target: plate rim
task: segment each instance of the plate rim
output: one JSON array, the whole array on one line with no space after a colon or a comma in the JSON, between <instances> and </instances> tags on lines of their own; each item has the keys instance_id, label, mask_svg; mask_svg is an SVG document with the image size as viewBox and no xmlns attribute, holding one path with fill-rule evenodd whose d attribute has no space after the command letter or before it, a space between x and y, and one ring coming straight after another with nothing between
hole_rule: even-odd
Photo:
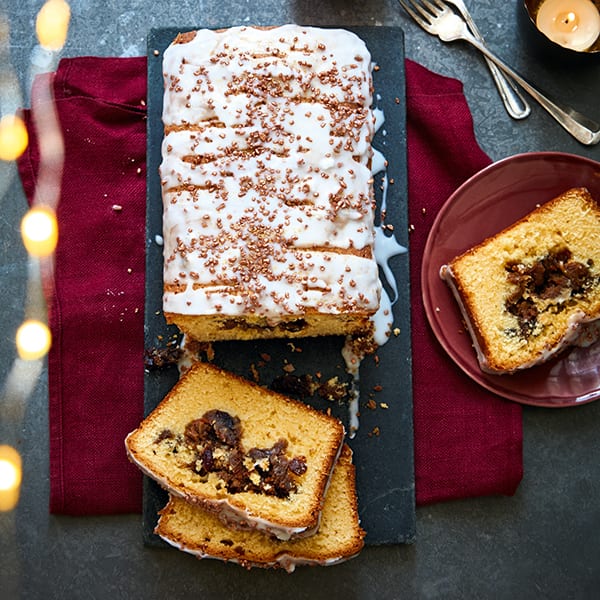
<instances>
[{"instance_id":1,"label":"plate rim","mask_svg":"<svg viewBox=\"0 0 600 600\"><path fill-rule=\"evenodd\" d=\"M431 289L428 282L433 266L428 259L437 233L447 214L465 192L470 187L500 170L510 168L518 163L536 162L543 161L550 162L579 163L600 171L600 162L576 154L557 151L532 151L508 156L491 163L474 174L459 186L442 204L432 224L425 243L420 273L421 285L421 296L428 324L436 340L458 368L476 383L489 391L509 400L526 405L547 408L565 408L584 405L600 399L600 386L590 391L597 392L592 398L588 392L581 401L576 399L582 396L570 396L571 400L563 402L553 402L523 393L519 394L498 384L501 380L510 375L497 375L487 374L480 370L475 353L468 364L461 358L448 340L440 320L436 318ZM458 313L458 307L453 299L458 318L462 319ZM477 369L472 369L474 363ZM449 288L447 293L451 295Z\"/></svg>"}]
</instances>

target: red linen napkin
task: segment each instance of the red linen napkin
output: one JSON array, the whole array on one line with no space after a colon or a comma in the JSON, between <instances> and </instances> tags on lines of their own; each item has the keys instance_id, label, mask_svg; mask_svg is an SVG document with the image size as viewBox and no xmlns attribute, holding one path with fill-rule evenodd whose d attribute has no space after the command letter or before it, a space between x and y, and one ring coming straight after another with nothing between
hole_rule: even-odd
<instances>
[{"instance_id":1,"label":"red linen napkin","mask_svg":"<svg viewBox=\"0 0 600 600\"><path fill-rule=\"evenodd\" d=\"M57 248L54 287L49 303L50 323L54 338L49 357L50 509L53 513L80 515L134 512L141 510L141 475L126 459L123 441L126 434L137 426L143 413L143 335L145 220L145 134L146 58L85 58L63 59L52 81L65 141L65 163L59 212L60 240ZM428 330L420 298L419 271L428 226L446 197L470 175L490 162L474 140L471 117L458 81L438 76L407 60L410 222L419 224L411 238L411 278L413 287L414 405L417 502L422 503L477 495L513 493L522 475L520 406L493 396L466 378L448 359ZM31 142L18 164L27 198L33 200L39 159L37 140L29 111L25 111ZM422 207L427 207L427 219L423 220Z\"/></svg>"},{"instance_id":2,"label":"red linen napkin","mask_svg":"<svg viewBox=\"0 0 600 600\"><path fill-rule=\"evenodd\" d=\"M460 372L434 338L427 322L420 294L421 259L429 230L438 210L451 193L472 174L489 164L490 160L479 147L474 137L472 118L459 81L434 74L416 63L407 60L406 69L407 100L409 221L414 226L410 239L410 265L411 273L415 459L416 501L420 504L441 500L481 495L514 493L522 477L522 426L520 405L502 399L486 391Z\"/></svg>"}]
</instances>

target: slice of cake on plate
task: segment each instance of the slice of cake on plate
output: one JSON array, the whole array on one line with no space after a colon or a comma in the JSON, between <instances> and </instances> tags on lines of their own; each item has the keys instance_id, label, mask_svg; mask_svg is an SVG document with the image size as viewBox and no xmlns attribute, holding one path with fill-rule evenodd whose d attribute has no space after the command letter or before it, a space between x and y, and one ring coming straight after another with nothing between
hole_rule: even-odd
<instances>
[{"instance_id":1,"label":"slice of cake on plate","mask_svg":"<svg viewBox=\"0 0 600 600\"><path fill-rule=\"evenodd\" d=\"M514 224L455 258L441 269L441 276L450 286L458 302L472 338L482 370L492 373L510 373L543 363L571 344L592 344L599 329L592 326L600 317L600 206L585 188L573 188L541 206Z\"/></svg>"},{"instance_id":2,"label":"slice of cake on plate","mask_svg":"<svg viewBox=\"0 0 600 600\"><path fill-rule=\"evenodd\" d=\"M236 27L223 30L201 30L180 34L164 53L164 135L160 170L163 202L164 284L163 308L166 319L193 338L203 341L326 335L370 334L373 327L371 318L378 309L381 290L374 250L374 200L371 169L373 132L371 57L363 41L349 31L287 25L273 28Z\"/></svg>"},{"instance_id":3,"label":"slice of cake on plate","mask_svg":"<svg viewBox=\"0 0 600 600\"><path fill-rule=\"evenodd\" d=\"M327 566L340 563L357 555L363 547L365 533L360 527L356 501L355 476L351 449L345 445L333 473L329 490L325 500L319 531L310 537L286 541L277 540L259 531L238 531L229 529L214 515L175 496L170 496L168 504L160 512L160 517L155 532L167 542L177 548L201 558L213 558L237 563L245 567L282 568L290 572L300 565L314 565Z\"/></svg>"},{"instance_id":4,"label":"slice of cake on plate","mask_svg":"<svg viewBox=\"0 0 600 600\"><path fill-rule=\"evenodd\" d=\"M197 362L183 376L163 400L125 440L127 453L131 461L168 491L215 514L230 527L260 529L283 539L312 535L317 530L325 496L333 468L341 450L345 432L341 422L304 404L270 391L207 363Z\"/></svg>"}]
</instances>

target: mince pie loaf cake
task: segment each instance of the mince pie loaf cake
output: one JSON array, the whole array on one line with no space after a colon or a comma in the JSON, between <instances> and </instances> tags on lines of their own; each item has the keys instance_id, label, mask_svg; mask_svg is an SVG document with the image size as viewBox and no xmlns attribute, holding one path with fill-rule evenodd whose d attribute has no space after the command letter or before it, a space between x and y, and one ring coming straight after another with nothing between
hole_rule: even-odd
<instances>
[{"instance_id":1,"label":"mince pie loaf cake","mask_svg":"<svg viewBox=\"0 0 600 600\"><path fill-rule=\"evenodd\" d=\"M513 225L457 257L441 268L441 275L450 286L458 301L472 337L482 370L493 373L509 373L543 363L569 345L576 343L585 330L587 338L593 330L586 325L600 318L600 206L584 187L569 190L538 208Z\"/></svg>"},{"instance_id":2,"label":"mince pie loaf cake","mask_svg":"<svg viewBox=\"0 0 600 600\"><path fill-rule=\"evenodd\" d=\"M364 532L360 527L357 506L355 483L355 474L350 448L345 444L333 473L330 486L323 508L321 522L318 532L309 537L285 541L275 539L258 531L236 531L227 528L212 514L175 496L170 496L168 504L162 509L155 532L172 546L201 558L213 558L237 563L245 567L282 568L290 572L300 565L327 566L339 563L356 556L364 545Z\"/></svg>"},{"instance_id":3,"label":"mince pie loaf cake","mask_svg":"<svg viewBox=\"0 0 600 600\"><path fill-rule=\"evenodd\" d=\"M304 404L270 391L207 363L196 362L182 377L165 398L126 439L125 444L130 460L168 491L213 512L230 527L266 530L282 540L312 534L317 528L328 483L342 446L345 432L341 422Z\"/></svg>"},{"instance_id":4,"label":"mince pie loaf cake","mask_svg":"<svg viewBox=\"0 0 600 600\"><path fill-rule=\"evenodd\" d=\"M273 28L235 27L223 30L201 30L179 34L164 53L163 141L160 171L163 203L164 281L163 309L166 319L193 338L203 341L364 333L372 331L371 317L377 311L381 289L374 252L374 202L371 168L373 127L371 57L363 41L349 31L287 25Z\"/></svg>"}]
</instances>

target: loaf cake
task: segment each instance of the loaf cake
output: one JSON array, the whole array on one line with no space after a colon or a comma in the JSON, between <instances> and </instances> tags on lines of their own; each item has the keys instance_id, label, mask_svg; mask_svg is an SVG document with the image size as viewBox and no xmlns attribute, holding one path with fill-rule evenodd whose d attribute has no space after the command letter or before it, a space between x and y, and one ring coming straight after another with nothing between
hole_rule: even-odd
<instances>
[{"instance_id":1,"label":"loaf cake","mask_svg":"<svg viewBox=\"0 0 600 600\"><path fill-rule=\"evenodd\" d=\"M270 391L207 363L196 362L182 377L165 398L126 439L126 450L131 461L168 491L213 512L230 527L266 530L282 540L310 535L317 529L327 486L342 446L345 432L341 422L302 403Z\"/></svg>"},{"instance_id":2,"label":"loaf cake","mask_svg":"<svg viewBox=\"0 0 600 600\"><path fill-rule=\"evenodd\" d=\"M373 129L371 58L363 41L349 31L287 25L273 28L235 27L224 30L200 30L180 34L165 51L163 62L164 84L162 160L160 170L163 205L164 271L163 309L167 321L199 341L369 333L373 326L371 318L378 309L381 288L374 252L374 200L371 169Z\"/></svg>"},{"instance_id":3,"label":"loaf cake","mask_svg":"<svg viewBox=\"0 0 600 600\"><path fill-rule=\"evenodd\" d=\"M450 286L459 304L473 341L481 369L486 372L504 374L541 364L568 346L576 343L584 328L588 343L591 329L586 325L600 318L600 206L585 188L573 188L537 208L518 222L470 249L441 268L441 276Z\"/></svg>"},{"instance_id":4,"label":"loaf cake","mask_svg":"<svg viewBox=\"0 0 600 600\"><path fill-rule=\"evenodd\" d=\"M321 525L317 533L310 537L286 541L277 540L259 531L233 531L224 526L214 515L177 497L170 496L168 503L162 511L155 532L172 546L201 558L212 558L237 563L245 567L282 568L291 573L299 565L327 566L339 563L356 556L363 547L365 534L359 523L355 485L355 475L350 447L344 445L340 458L334 470L322 513Z\"/></svg>"}]
</instances>

